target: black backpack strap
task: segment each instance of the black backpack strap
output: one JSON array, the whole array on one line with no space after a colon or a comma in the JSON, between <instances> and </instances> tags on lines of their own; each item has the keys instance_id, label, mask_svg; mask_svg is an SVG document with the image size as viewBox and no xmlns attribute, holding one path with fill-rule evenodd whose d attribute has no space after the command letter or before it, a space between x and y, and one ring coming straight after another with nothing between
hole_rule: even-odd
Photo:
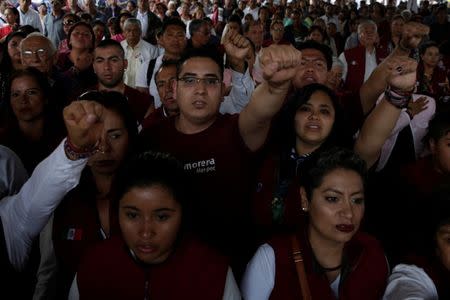
<instances>
[{"instance_id":1,"label":"black backpack strap","mask_svg":"<svg viewBox=\"0 0 450 300\"><path fill-rule=\"evenodd\" d=\"M150 82L152 78L154 69L156 62L157 58L153 58L149 63L147 71L147 86L150 86Z\"/></svg>"}]
</instances>

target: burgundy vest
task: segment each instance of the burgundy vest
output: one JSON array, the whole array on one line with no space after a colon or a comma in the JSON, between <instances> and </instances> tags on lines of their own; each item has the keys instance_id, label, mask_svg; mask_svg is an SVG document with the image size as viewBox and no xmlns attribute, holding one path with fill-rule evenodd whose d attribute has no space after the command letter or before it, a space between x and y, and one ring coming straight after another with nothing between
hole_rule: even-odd
<instances>
[{"instance_id":1,"label":"burgundy vest","mask_svg":"<svg viewBox=\"0 0 450 300\"><path fill-rule=\"evenodd\" d=\"M149 108L153 103L153 97L126 85L125 84L124 94L127 98L130 106L130 109L135 117L140 124L142 122L146 113Z\"/></svg>"},{"instance_id":2,"label":"burgundy vest","mask_svg":"<svg viewBox=\"0 0 450 300\"><path fill-rule=\"evenodd\" d=\"M433 165L431 156L427 156L409 164L403 167L401 171L402 176L409 185L414 187L416 192L417 192L416 196L420 197L424 200L430 196L435 188L441 184L443 184L449 180L449 177L435 170Z\"/></svg>"},{"instance_id":3,"label":"burgundy vest","mask_svg":"<svg viewBox=\"0 0 450 300\"><path fill-rule=\"evenodd\" d=\"M142 126L143 130L147 130L150 129L157 124L168 117L164 116L163 106L161 106L154 111L142 121Z\"/></svg>"},{"instance_id":4,"label":"burgundy vest","mask_svg":"<svg viewBox=\"0 0 450 300\"><path fill-rule=\"evenodd\" d=\"M84 170L79 185L67 194L54 213L52 236L55 255L58 263L57 288L57 294L58 298L67 298L68 293L81 259L87 250L104 239L101 233L101 224L98 211L96 204L96 195L97 191L93 179L88 170ZM116 214L110 212L110 231L112 232L116 230L117 219Z\"/></svg>"},{"instance_id":5,"label":"burgundy vest","mask_svg":"<svg viewBox=\"0 0 450 300\"><path fill-rule=\"evenodd\" d=\"M344 84L344 89L353 93L359 95L359 90L364 82L366 50L364 46L360 46L350 49L344 51L345 58L347 62L347 77ZM385 57L386 59L387 54L384 48L376 48L375 52L376 54L376 60L378 65Z\"/></svg>"},{"instance_id":6,"label":"burgundy vest","mask_svg":"<svg viewBox=\"0 0 450 300\"><path fill-rule=\"evenodd\" d=\"M346 245L344 250L348 263L341 273L341 279L339 291L339 300L358 300L362 299L369 300L381 299L385 289L389 272L387 262L380 244L374 238L363 233L358 232ZM285 235L275 238L269 243L274 250L276 263L275 284L270 299L275 300L302 299L298 278L294 261L293 262L292 248L290 236ZM335 299L328 280L325 274L318 271L313 262L314 259L313 254L305 233L301 234L303 235L298 236L303 257L310 290L313 299L330 300Z\"/></svg>"},{"instance_id":7,"label":"burgundy vest","mask_svg":"<svg viewBox=\"0 0 450 300\"><path fill-rule=\"evenodd\" d=\"M161 300L182 299L222 299L225 285L228 268L228 260L219 255L207 246L196 240L190 239L182 241L165 262L157 265L146 266L139 264L132 258L128 249L121 238L115 237L99 244L88 253L81 263L77 276L77 282L81 300L90 299L107 299L111 300L118 299L139 300L146 299Z\"/></svg>"}]
</instances>

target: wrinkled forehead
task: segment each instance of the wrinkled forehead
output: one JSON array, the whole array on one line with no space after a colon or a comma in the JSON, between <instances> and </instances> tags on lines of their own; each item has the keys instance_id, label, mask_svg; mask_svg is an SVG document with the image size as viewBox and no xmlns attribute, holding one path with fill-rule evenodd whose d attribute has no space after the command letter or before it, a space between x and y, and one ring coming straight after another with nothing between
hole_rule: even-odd
<instances>
[{"instance_id":1,"label":"wrinkled forehead","mask_svg":"<svg viewBox=\"0 0 450 300\"><path fill-rule=\"evenodd\" d=\"M302 55L302 60L312 61L316 61L318 60L322 61L326 63L327 62L325 57L323 53L320 51L316 49L303 49L302 51L301 49Z\"/></svg>"},{"instance_id":2,"label":"wrinkled forehead","mask_svg":"<svg viewBox=\"0 0 450 300\"><path fill-rule=\"evenodd\" d=\"M20 45L21 46L21 50L26 50L43 48L47 50L51 49L50 48L49 46L49 42L45 37L35 36L33 37L29 37L23 40L22 41Z\"/></svg>"}]
</instances>

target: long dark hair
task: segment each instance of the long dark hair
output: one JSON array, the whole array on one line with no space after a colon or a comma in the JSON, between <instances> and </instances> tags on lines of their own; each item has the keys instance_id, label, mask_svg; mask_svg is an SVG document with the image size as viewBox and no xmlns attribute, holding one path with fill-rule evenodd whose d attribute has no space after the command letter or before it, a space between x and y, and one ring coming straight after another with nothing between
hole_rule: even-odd
<instances>
[{"instance_id":1,"label":"long dark hair","mask_svg":"<svg viewBox=\"0 0 450 300\"><path fill-rule=\"evenodd\" d=\"M12 61L8 53L8 46L11 41L14 37L21 37L22 39L26 38L27 34L21 31L16 31L11 33L10 33L6 38L2 48L3 56L2 60L0 64L0 72L5 73L10 73L12 69Z\"/></svg>"},{"instance_id":2,"label":"long dark hair","mask_svg":"<svg viewBox=\"0 0 450 300\"><path fill-rule=\"evenodd\" d=\"M277 125L277 136L278 144L282 146L282 151L291 151L291 149L295 147L297 135L295 128L295 116L299 108L310 100L313 94L320 91L326 94L330 99L335 112L335 119L331 130L328 136L319 148L327 148L331 146L341 146L346 147L350 146L351 137L347 136L343 109L339 103L336 95L333 91L324 85L316 83L312 83L297 91L290 97L281 114L280 119L281 120Z\"/></svg>"},{"instance_id":3,"label":"long dark hair","mask_svg":"<svg viewBox=\"0 0 450 300\"><path fill-rule=\"evenodd\" d=\"M33 67L28 67L21 70L14 71L9 79L7 89L7 95L9 95L8 101L5 101L6 123L9 125L6 127L14 127L18 122L16 117L12 109L10 96L11 96L12 83L15 79L23 77L29 77L33 79L38 85L42 91L44 99L46 100L46 104L44 107L43 117L46 122L47 123L51 122L62 126L62 118L56 108L53 98L51 87L46 76L40 71Z\"/></svg>"}]
</instances>

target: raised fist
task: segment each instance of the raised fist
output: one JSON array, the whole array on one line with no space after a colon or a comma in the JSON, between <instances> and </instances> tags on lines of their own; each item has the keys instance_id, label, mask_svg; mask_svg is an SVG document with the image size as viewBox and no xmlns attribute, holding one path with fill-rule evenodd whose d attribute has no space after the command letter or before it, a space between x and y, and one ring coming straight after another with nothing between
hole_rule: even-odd
<instances>
[{"instance_id":1,"label":"raised fist","mask_svg":"<svg viewBox=\"0 0 450 300\"><path fill-rule=\"evenodd\" d=\"M227 56L233 59L244 60L247 56L251 48L250 41L249 43L248 39L241 35L235 30L227 30L222 39L222 43L224 46Z\"/></svg>"},{"instance_id":2,"label":"raised fist","mask_svg":"<svg viewBox=\"0 0 450 300\"><path fill-rule=\"evenodd\" d=\"M400 40L400 47L405 49L410 50L417 48L424 37L429 34L429 26L416 22L409 22L404 25L401 39Z\"/></svg>"},{"instance_id":3,"label":"raised fist","mask_svg":"<svg viewBox=\"0 0 450 300\"><path fill-rule=\"evenodd\" d=\"M272 45L261 50L260 63L262 69L263 77L272 87L279 87L290 82L290 80L296 75L297 67L301 62L301 52L290 45Z\"/></svg>"},{"instance_id":4,"label":"raised fist","mask_svg":"<svg viewBox=\"0 0 450 300\"><path fill-rule=\"evenodd\" d=\"M396 90L405 91L409 91L413 90L416 84L416 78L417 62L413 59L406 57L400 56L391 58L386 64L388 72L386 79L386 83Z\"/></svg>"},{"instance_id":5,"label":"raised fist","mask_svg":"<svg viewBox=\"0 0 450 300\"><path fill-rule=\"evenodd\" d=\"M86 101L82 100L80 101L75 101L65 108L63 112L64 121L68 132L68 138L73 145L79 149L87 151L93 150L96 146L100 138L103 128L103 122L102 118L103 110L103 106L96 102L92 101Z\"/></svg>"}]
</instances>

